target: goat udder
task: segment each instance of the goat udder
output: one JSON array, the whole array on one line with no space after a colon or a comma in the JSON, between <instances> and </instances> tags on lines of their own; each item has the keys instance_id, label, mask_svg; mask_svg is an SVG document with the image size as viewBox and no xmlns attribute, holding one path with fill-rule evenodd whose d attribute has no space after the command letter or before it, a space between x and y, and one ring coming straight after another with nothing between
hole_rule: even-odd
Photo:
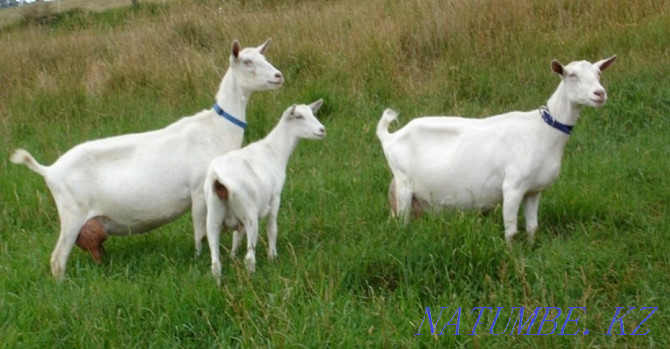
<instances>
[{"instance_id":1,"label":"goat udder","mask_svg":"<svg viewBox=\"0 0 670 349\"><path fill-rule=\"evenodd\" d=\"M214 189L216 193L220 200L225 201L229 200L228 199L229 195L228 189L218 181L215 181L214 185Z\"/></svg>"},{"instance_id":2,"label":"goat udder","mask_svg":"<svg viewBox=\"0 0 670 349\"><path fill-rule=\"evenodd\" d=\"M101 263L104 250L103 244L107 237L106 229L100 221L98 217L93 218L88 220L81 229L77 238L76 243L77 246L86 251L90 252L96 263Z\"/></svg>"}]
</instances>

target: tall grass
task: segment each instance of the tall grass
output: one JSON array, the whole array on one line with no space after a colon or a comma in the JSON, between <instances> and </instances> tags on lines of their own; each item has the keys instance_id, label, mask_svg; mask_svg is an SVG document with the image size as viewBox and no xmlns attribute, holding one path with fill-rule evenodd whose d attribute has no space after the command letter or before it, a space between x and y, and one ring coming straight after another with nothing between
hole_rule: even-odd
<instances>
[{"instance_id":1,"label":"tall grass","mask_svg":"<svg viewBox=\"0 0 670 349\"><path fill-rule=\"evenodd\" d=\"M668 265L669 149L670 82L663 78L670 73L670 2L652 0L575 2L558 0L342 1L174 1L143 10L119 9L94 14L79 10L49 25L16 25L0 29L0 133L4 158L0 165L0 339L3 347L326 347L472 346L477 347L666 347L670 346ZM232 39L239 38L245 46L260 44L267 36L275 39L267 54L270 61L285 74L287 83L280 91L254 94L249 105L247 142L268 133L287 104L326 99L319 116L330 133L323 142L304 142L292 156L279 219L278 264L260 257L257 274L249 276L239 258L224 265L224 286L218 290L209 272L209 257L194 257L189 215L146 235L108 239L106 261L99 267L81 250L72 251L65 282L58 284L51 279L48 262L58 232L58 217L50 194L40 177L6 161L12 148L26 147L47 165L72 146L90 139L155 129L209 107L226 67ZM585 109L566 151L560 178L542 197L537 246L520 241L512 251L505 248L499 209L488 215L458 212L425 216L404 227L389 220L385 191L391 177L373 130L383 108L391 106L401 110L401 125L415 116L453 114L480 117L515 109L528 110L543 105L559 81L549 70L550 59L594 61L616 53L620 59L603 77L611 100L601 110ZM567 331L589 328L589 336L491 336L487 330L494 316L484 316L476 336L468 336L476 319L475 306L505 307L505 322L512 307L587 307L586 315ZM459 337L449 325L444 336L431 336L425 322L420 336L415 336L427 308L446 307L439 328L458 306L463 308ZM623 320L627 335L647 314L635 312L641 306L660 307L639 331L647 336L605 336L616 306L638 307ZM223 236L223 248L229 246L231 237Z\"/></svg>"}]
</instances>

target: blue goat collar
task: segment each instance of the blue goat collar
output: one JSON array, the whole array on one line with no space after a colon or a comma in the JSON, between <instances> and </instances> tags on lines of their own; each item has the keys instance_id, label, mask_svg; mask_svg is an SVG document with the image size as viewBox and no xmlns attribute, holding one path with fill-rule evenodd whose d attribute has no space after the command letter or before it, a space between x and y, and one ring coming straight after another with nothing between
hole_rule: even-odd
<instances>
[{"instance_id":1,"label":"blue goat collar","mask_svg":"<svg viewBox=\"0 0 670 349\"><path fill-rule=\"evenodd\" d=\"M550 114L546 106L541 106L540 111L542 118L547 124L556 129L568 135L571 135L574 126L564 124L554 119Z\"/></svg>"},{"instance_id":2,"label":"blue goat collar","mask_svg":"<svg viewBox=\"0 0 670 349\"><path fill-rule=\"evenodd\" d=\"M246 129L247 125L247 123L237 118L226 112L215 102L213 106L213 108L217 114L221 116L225 119L229 121L239 127L243 129Z\"/></svg>"}]
</instances>

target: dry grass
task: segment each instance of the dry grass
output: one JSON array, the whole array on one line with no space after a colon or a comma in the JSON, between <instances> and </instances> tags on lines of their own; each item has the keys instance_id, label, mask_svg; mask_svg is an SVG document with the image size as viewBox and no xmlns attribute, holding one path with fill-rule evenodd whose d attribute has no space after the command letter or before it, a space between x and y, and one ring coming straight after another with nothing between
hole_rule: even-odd
<instances>
[{"instance_id":1,"label":"dry grass","mask_svg":"<svg viewBox=\"0 0 670 349\"><path fill-rule=\"evenodd\" d=\"M430 73L435 69L471 69L473 64L506 64L540 58L546 61L554 57L569 60L580 47L601 55L610 54L614 45L607 33L622 27L640 26L649 18L668 12L669 4L663 1L617 2L604 1L567 3L563 1L449 1L425 0L409 2L373 1L361 3L348 1L326 2L304 2L291 6L280 5L251 12L235 2L170 2L170 10L160 17L119 25L105 32L87 30L47 33L39 28L7 33L0 42L6 49L2 59L24 62L12 67L7 78L31 82L40 74L68 76L67 84L76 78L93 92L110 92L100 88L106 85L115 87L111 79L101 76L103 69L113 76L115 70L133 80L136 73L140 80L165 77L176 71L185 71L181 78L188 76L200 77L225 64L225 53L232 38L240 38L245 43L256 43L275 33L282 33L273 49L274 56L306 68L316 74L327 70L336 75L359 71L349 82L355 90L362 90L371 78L367 68L373 67L376 73L392 75L374 77L395 83L401 94L414 91L423 96L436 86ZM34 69L33 59L27 61L24 57L35 57L40 69ZM81 2L66 1L67 6L83 6ZM89 9L99 5L99 1L87 1ZM117 0L105 3L122 5L130 2ZM588 42L594 37L601 37L600 42Z\"/></svg>"}]
</instances>

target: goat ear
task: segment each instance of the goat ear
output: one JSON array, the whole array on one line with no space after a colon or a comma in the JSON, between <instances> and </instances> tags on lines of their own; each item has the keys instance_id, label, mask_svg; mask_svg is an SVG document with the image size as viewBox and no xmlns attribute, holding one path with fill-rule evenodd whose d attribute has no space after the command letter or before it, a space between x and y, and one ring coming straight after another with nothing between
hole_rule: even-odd
<instances>
[{"instance_id":1,"label":"goat ear","mask_svg":"<svg viewBox=\"0 0 670 349\"><path fill-rule=\"evenodd\" d=\"M616 55L615 55L611 57L597 62L594 64L602 71L603 71L616 61L617 57Z\"/></svg>"},{"instance_id":2,"label":"goat ear","mask_svg":"<svg viewBox=\"0 0 670 349\"><path fill-rule=\"evenodd\" d=\"M309 106L313 113L316 113L320 108L323 104L323 99L320 99L310 104Z\"/></svg>"},{"instance_id":3,"label":"goat ear","mask_svg":"<svg viewBox=\"0 0 670 349\"><path fill-rule=\"evenodd\" d=\"M551 65L551 67L552 71L560 76L563 76L564 74L564 69L562 64L556 60L552 60Z\"/></svg>"},{"instance_id":4,"label":"goat ear","mask_svg":"<svg viewBox=\"0 0 670 349\"><path fill-rule=\"evenodd\" d=\"M291 118L295 116L295 110L297 105L295 104L293 104L289 111L289 115Z\"/></svg>"},{"instance_id":5,"label":"goat ear","mask_svg":"<svg viewBox=\"0 0 670 349\"><path fill-rule=\"evenodd\" d=\"M268 38L264 43L257 47L260 53L264 55L267 48L270 44L272 42L272 38Z\"/></svg>"},{"instance_id":6,"label":"goat ear","mask_svg":"<svg viewBox=\"0 0 670 349\"><path fill-rule=\"evenodd\" d=\"M236 59L238 58L240 50L240 44L238 40L236 39L235 39L232 44L231 51L232 56Z\"/></svg>"}]
</instances>

